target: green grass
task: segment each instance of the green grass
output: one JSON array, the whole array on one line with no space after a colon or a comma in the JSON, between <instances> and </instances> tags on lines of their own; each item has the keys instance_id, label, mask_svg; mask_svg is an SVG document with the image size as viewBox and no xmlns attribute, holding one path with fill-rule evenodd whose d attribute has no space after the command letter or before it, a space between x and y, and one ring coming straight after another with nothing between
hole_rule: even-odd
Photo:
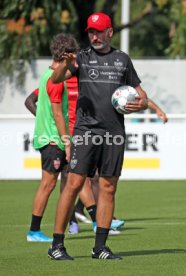
<instances>
[{"instance_id":1,"label":"green grass","mask_svg":"<svg viewBox=\"0 0 186 276\"><path fill-rule=\"evenodd\" d=\"M32 200L38 184L38 181L0 181L0 275L6 275L19 276L26 275L30 276L34 275L41 276L51 275L60 276L76 275L81 276L108 275L145 276L178 276L186 275L186 202L186 181L127 181L119 183L116 199L116 208L115 213L118 218L122 218L126 220L126 225L122 230L121 235L109 236L108 244L114 252L124 256L122 261L91 260L90 253L94 243L94 235L90 225L80 224L80 234L73 236L66 235L66 246L70 255L75 256L75 261L63 262L58 262L52 261L47 258L47 251L50 244L42 243L30 243L26 242L26 234L29 227L31 216ZM56 205L59 192L58 186L51 197L43 220L43 224L42 228L46 234L52 236Z\"/></svg>"}]
</instances>

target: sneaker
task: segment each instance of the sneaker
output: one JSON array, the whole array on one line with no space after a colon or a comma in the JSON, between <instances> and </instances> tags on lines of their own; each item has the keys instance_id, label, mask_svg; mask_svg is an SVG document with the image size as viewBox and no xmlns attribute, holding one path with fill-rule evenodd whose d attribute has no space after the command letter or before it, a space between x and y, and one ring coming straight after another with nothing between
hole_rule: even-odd
<instances>
[{"instance_id":1,"label":"sneaker","mask_svg":"<svg viewBox=\"0 0 186 276\"><path fill-rule=\"evenodd\" d=\"M117 234L116 235L121 233L117 228L113 228L111 227L109 231L109 234L113 235ZM96 233L97 226L96 222L93 222L92 227L93 227L93 231ZM112 224L111 225L112 227Z\"/></svg>"},{"instance_id":2,"label":"sneaker","mask_svg":"<svg viewBox=\"0 0 186 276\"><path fill-rule=\"evenodd\" d=\"M90 224L91 222L85 215L76 211L75 214L76 219L81 222L85 223Z\"/></svg>"},{"instance_id":3,"label":"sneaker","mask_svg":"<svg viewBox=\"0 0 186 276\"><path fill-rule=\"evenodd\" d=\"M94 248L93 247L92 254L92 258L95 259L101 259L120 260L123 258L121 257L116 255L112 253L112 251L108 248L110 247L103 246L100 250L96 252Z\"/></svg>"},{"instance_id":4,"label":"sneaker","mask_svg":"<svg viewBox=\"0 0 186 276\"><path fill-rule=\"evenodd\" d=\"M122 232L117 229L110 229L109 232L110 235L117 235L121 233Z\"/></svg>"},{"instance_id":5,"label":"sneaker","mask_svg":"<svg viewBox=\"0 0 186 276\"><path fill-rule=\"evenodd\" d=\"M111 223L111 227L109 228L113 229L117 229L124 225L125 223L125 221L123 220L113 219Z\"/></svg>"},{"instance_id":6,"label":"sneaker","mask_svg":"<svg viewBox=\"0 0 186 276\"><path fill-rule=\"evenodd\" d=\"M53 239L48 237L45 235L40 231L29 231L27 235L27 241L30 242L52 242L53 240Z\"/></svg>"},{"instance_id":7,"label":"sneaker","mask_svg":"<svg viewBox=\"0 0 186 276\"><path fill-rule=\"evenodd\" d=\"M66 253L66 248L61 244L59 244L55 246L50 248L48 251L48 257L53 260L74 260L74 258L68 255L67 251Z\"/></svg>"},{"instance_id":8,"label":"sneaker","mask_svg":"<svg viewBox=\"0 0 186 276\"><path fill-rule=\"evenodd\" d=\"M93 231L96 233L97 225L96 221L95 223L94 221L92 224Z\"/></svg>"},{"instance_id":9,"label":"sneaker","mask_svg":"<svg viewBox=\"0 0 186 276\"><path fill-rule=\"evenodd\" d=\"M71 221L69 225L69 229L68 233L71 234L78 234L79 232L79 227L77 223L72 221Z\"/></svg>"}]
</instances>

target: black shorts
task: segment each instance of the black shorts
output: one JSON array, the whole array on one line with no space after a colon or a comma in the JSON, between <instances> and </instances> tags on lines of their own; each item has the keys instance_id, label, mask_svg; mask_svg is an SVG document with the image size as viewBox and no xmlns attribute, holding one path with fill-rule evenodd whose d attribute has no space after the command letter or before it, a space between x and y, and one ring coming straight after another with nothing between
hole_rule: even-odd
<instances>
[{"instance_id":1,"label":"black shorts","mask_svg":"<svg viewBox=\"0 0 186 276\"><path fill-rule=\"evenodd\" d=\"M65 151L61 150L57 145L52 145L48 144L40 149L39 150L41 154L42 170L44 170L52 173L56 173L61 172L61 171L66 164L67 164Z\"/></svg>"},{"instance_id":2,"label":"black shorts","mask_svg":"<svg viewBox=\"0 0 186 276\"><path fill-rule=\"evenodd\" d=\"M85 138L87 131L84 131L75 129L73 138L73 142L71 148L71 159L69 165L69 172L80 174L84 174L89 177L93 177L97 169L99 176L120 176L122 168L124 154L125 138L123 135L123 141L119 136L115 136L110 138L92 133L89 131L90 138Z\"/></svg>"}]
</instances>

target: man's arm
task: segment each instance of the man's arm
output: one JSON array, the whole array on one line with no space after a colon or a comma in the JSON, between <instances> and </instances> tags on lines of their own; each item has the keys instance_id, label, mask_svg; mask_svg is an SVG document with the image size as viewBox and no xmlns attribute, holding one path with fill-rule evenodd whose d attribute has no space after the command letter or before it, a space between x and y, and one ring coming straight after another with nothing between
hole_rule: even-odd
<instances>
[{"instance_id":1,"label":"man's arm","mask_svg":"<svg viewBox=\"0 0 186 276\"><path fill-rule=\"evenodd\" d=\"M136 87L135 88L139 95L139 97L136 97L136 101L130 102L129 101L126 105L126 110L132 112L137 112L143 110L145 110L148 106L148 101L146 92L144 91L140 85L139 85Z\"/></svg>"},{"instance_id":2,"label":"man's arm","mask_svg":"<svg viewBox=\"0 0 186 276\"><path fill-rule=\"evenodd\" d=\"M51 77L52 82L55 83L59 83L64 81L72 77L70 70L68 70L70 65L75 62L76 55L71 53L67 54L65 52L64 57L64 59L54 71Z\"/></svg>"},{"instance_id":3,"label":"man's arm","mask_svg":"<svg viewBox=\"0 0 186 276\"><path fill-rule=\"evenodd\" d=\"M148 99L148 108L155 111L157 115L163 122L164 123L168 122L168 119L165 112L161 110L159 106L150 99Z\"/></svg>"},{"instance_id":4,"label":"man's arm","mask_svg":"<svg viewBox=\"0 0 186 276\"><path fill-rule=\"evenodd\" d=\"M62 136L64 143L65 141L65 148L66 156L66 160L69 161L70 157L70 140L69 135L67 131L66 124L62 111L62 104L60 103L51 103L52 110L54 118L56 125L57 128L60 135L61 138Z\"/></svg>"},{"instance_id":5,"label":"man's arm","mask_svg":"<svg viewBox=\"0 0 186 276\"><path fill-rule=\"evenodd\" d=\"M38 96L33 92L26 98L25 103L25 105L28 110L35 116L36 116L36 106L37 108L36 104L37 100L38 100Z\"/></svg>"}]
</instances>

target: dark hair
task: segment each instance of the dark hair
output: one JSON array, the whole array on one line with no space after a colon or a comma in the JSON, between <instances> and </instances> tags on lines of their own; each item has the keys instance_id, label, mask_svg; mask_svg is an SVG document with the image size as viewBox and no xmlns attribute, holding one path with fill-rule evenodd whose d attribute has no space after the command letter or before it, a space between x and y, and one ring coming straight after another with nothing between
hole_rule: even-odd
<instances>
[{"instance_id":1,"label":"dark hair","mask_svg":"<svg viewBox=\"0 0 186 276\"><path fill-rule=\"evenodd\" d=\"M62 61L63 57L62 57L65 52L70 53L76 53L79 48L79 46L75 38L70 34L65 34L61 33L57 35L52 39L50 46L51 53L54 60L54 61L58 61L58 62Z\"/></svg>"}]
</instances>

